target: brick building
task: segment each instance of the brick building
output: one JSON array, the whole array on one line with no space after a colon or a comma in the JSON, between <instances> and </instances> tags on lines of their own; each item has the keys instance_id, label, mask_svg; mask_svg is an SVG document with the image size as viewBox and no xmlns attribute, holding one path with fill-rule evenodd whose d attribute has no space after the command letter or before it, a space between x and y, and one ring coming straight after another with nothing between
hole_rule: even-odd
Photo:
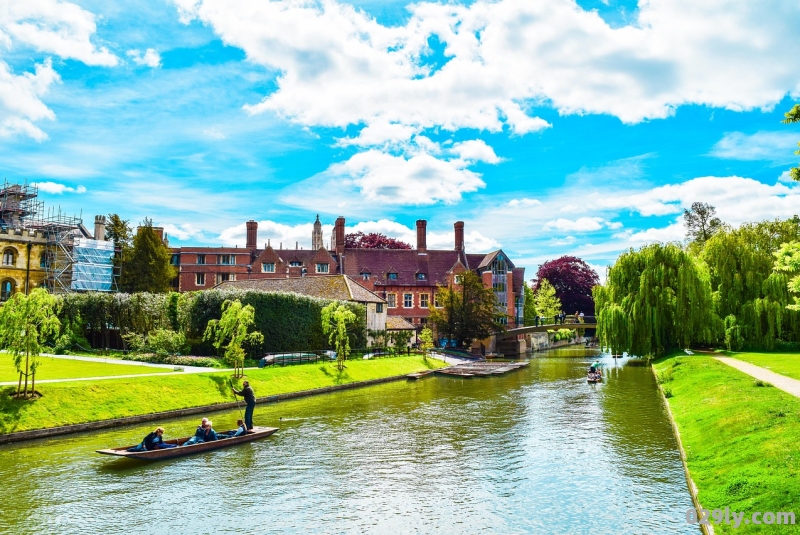
<instances>
[{"instance_id":1,"label":"brick building","mask_svg":"<svg viewBox=\"0 0 800 535\"><path fill-rule=\"evenodd\" d=\"M329 251L324 247L320 222L317 216L312 235L312 249L273 249L269 243L262 249L257 248L257 221L247 221L246 247L182 247L173 249L173 264L180 268L176 284L179 292L207 289L226 281L256 279L288 278L336 274L344 274L387 301L388 315L403 317L418 328L427 323L428 305L435 304L436 287L455 283L459 274L469 269L480 275L486 287L492 287L510 325L521 323L524 294L524 268L517 268L502 250L478 254L466 253L464 241L464 223L460 221L454 224L454 248L444 250L427 249L426 220L418 220L416 249L404 250L345 248L345 218L339 217L336 221Z\"/></svg>"}]
</instances>

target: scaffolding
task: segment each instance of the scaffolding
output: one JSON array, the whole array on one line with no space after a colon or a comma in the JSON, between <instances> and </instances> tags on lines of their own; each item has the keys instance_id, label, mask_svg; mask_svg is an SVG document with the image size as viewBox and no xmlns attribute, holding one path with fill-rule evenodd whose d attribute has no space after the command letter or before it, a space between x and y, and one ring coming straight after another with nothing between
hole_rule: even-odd
<instances>
[{"instance_id":1,"label":"scaffolding","mask_svg":"<svg viewBox=\"0 0 800 535\"><path fill-rule=\"evenodd\" d=\"M49 209L45 214L43 202L38 199L38 189L36 185L22 184L9 184L6 180L0 192L0 228L23 228L41 233L45 240L42 266L45 270L44 286L51 293L58 294L87 291L117 291L119 269L114 264L115 250L112 242L91 239L91 234L83 225L81 216L69 216L58 209Z\"/></svg>"}]
</instances>

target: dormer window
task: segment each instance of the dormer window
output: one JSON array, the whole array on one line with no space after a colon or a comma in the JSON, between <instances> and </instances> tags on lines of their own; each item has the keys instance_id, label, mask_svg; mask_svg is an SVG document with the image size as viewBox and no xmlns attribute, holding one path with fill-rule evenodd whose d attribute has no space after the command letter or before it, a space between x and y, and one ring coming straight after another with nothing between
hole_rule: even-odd
<instances>
[{"instance_id":1,"label":"dormer window","mask_svg":"<svg viewBox=\"0 0 800 535\"><path fill-rule=\"evenodd\" d=\"M367 271L364 271L360 273L360 274L363 280L368 281L370 277L371 273Z\"/></svg>"},{"instance_id":2,"label":"dormer window","mask_svg":"<svg viewBox=\"0 0 800 535\"><path fill-rule=\"evenodd\" d=\"M316 272L319 273L328 273L329 271L329 264L327 263L317 263L316 266Z\"/></svg>"},{"instance_id":3,"label":"dormer window","mask_svg":"<svg viewBox=\"0 0 800 535\"><path fill-rule=\"evenodd\" d=\"M289 263L290 267L300 267L302 266L302 262L298 260L294 260Z\"/></svg>"},{"instance_id":4,"label":"dormer window","mask_svg":"<svg viewBox=\"0 0 800 535\"><path fill-rule=\"evenodd\" d=\"M274 262L272 263L262 263L262 272L265 273L274 273L275 271L275 264Z\"/></svg>"},{"instance_id":5,"label":"dormer window","mask_svg":"<svg viewBox=\"0 0 800 535\"><path fill-rule=\"evenodd\" d=\"M233 255L229 255L225 254L227 255L219 255L219 264L222 265L232 265L235 263Z\"/></svg>"},{"instance_id":6,"label":"dormer window","mask_svg":"<svg viewBox=\"0 0 800 535\"><path fill-rule=\"evenodd\" d=\"M422 281L423 281L427 280L427 276L426 273L417 273L416 275L416 279Z\"/></svg>"},{"instance_id":7,"label":"dormer window","mask_svg":"<svg viewBox=\"0 0 800 535\"><path fill-rule=\"evenodd\" d=\"M387 279L390 280L397 280L398 278L398 274L394 272L391 272L387 274Z\"/></svg>"}]
</instances>

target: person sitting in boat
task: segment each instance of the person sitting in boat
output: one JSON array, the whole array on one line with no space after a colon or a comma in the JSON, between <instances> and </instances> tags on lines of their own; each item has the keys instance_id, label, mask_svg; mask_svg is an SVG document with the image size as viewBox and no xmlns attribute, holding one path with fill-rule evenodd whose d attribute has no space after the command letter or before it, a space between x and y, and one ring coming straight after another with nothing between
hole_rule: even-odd
<instances>
[{"instance_id":1,"label":"person sitting in boat","mask_svg":"<svg viewBox=\"0 0 800 535\"><path fill-rule=\"evenodd\" d=\"M246 434L247 430L243 420L239 419L237 422L237 429L218 434L219 438L233 437L240 436Z\"/></svg>"},{"instance_id":2,"label":"person sitting in boat","mask_svg":"<svg viewBox=\"0 0 800 535\"><path fill-rule=\"evenodd\" d=\"M164 429L161 427L157 427L154 431L148 434L139 445L129 449L128 451L150 451L158 449L167 449L176 447L176 444L168 444L163 441L163 437Z\"/></svg>"},{"instance_id":3,"label":"person sitting in boat","mask_svg":"<svg viewBox=\"0 0 800 535\"><path fill-rule=\"evenodd\" d=\"M205 418L203 418L194 435L182 445L187 446L199 443L218 439L216 432L215 433L211 426L212 422Z\"/></svg>"}]
</instances>

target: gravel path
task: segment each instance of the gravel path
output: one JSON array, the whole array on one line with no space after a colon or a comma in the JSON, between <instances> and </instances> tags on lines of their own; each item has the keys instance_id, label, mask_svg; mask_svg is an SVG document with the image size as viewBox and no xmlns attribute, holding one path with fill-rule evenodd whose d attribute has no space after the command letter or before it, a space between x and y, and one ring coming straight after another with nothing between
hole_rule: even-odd
<instances>
[{"instance_id":1,"label":"gravel path","mask_svg":"<svg viewBox=\"0 0 800 535\"><path fill-rule=\"evenodd\" d=\"M800 381L789 377L784 376L759 366L733 358L732 357L713 357L721 362L753 377L762 381L772 384L773 386L799 398L800 398Z\"/></svg>"}]
</instances>

